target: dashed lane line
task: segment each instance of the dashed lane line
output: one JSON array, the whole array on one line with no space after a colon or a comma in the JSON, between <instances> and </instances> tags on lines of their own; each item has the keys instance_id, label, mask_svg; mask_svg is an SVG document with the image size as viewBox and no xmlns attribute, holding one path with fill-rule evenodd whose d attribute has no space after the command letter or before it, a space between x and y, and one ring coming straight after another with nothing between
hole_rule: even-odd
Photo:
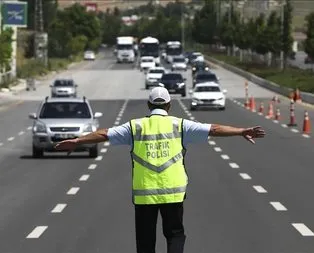
<instances>
[{"instance_id":1,"label":"dashed lane line","mask_svg":"<svg viewBox=\"0 0 314 253\"><path fill-rule=\"evenodd\" d=\"M209 145L213 145L212 146L216 145L216 142L214 141L208 141Z\"/></svg>"},{"instance_id":2,"label":"dashed lane line","mask_svg":"<svg viewBox=\"0 0 314 253\"><path fill-rule=\"evenodd\" d=\"M12 141L16 138L14 137L10 137L6 140L11 141Z\"/></svg>"},{"instance_id":3,"label":"dashed lane line","mask_svg":"<svg viewBox=\"0 0 314 253\"><path fill-rule=\"evenodd\" d=\"M20 136L24 134L26 132L22 131L21 131L17 134Z\"/></svg>"},{"instance_id":4,"label":"dashed lane line","mask_svg":"<svg viewBox=\"0 0 314 253\"><path fill-rule=\"evenodd\" d=\"M310 138L310 136L306 134L302 134L303 137L306 138Z\"/></svg>"},{"instance_id":5,"label":"dashed lane line","mask_svg":"<svg viewBox=\"0 0 314 253\"><path fill-rule=\"evenodd\" d=\"M103 156L97 156L95 159L95 161L101 161L103 158Z\"/></svg>"},{"instance_id":6,"label":"dashed lane line","mask_svg":"<svg viewBox=\"0 0 314 253\"><path fill-rule=\"evenodd\" d=\"M314 236L314 234L305 224L301 223L292 223L292 226L303 236Z\"/></svg>"},{"instance_id":7,"label":"dashed lane line","mask_svg":"<svg viewBox=\"0 0 314 253\"><path fill-rule=\"evenodd\" d=\"M287 208L279 202L270 202L270 203L274 208L275 210L280 211L287 211Z\"/></svg>"},{"instance_id":8,"label":"dashed lane line","mask_svg":"<svg viewBox=\"0 0 314 253\"><path fill-rule=\"evenodd\" d=\"M106 153L107 152L107 148L103 148L99 151L102 153Z\"/></svg>"},{"instance_id":9,"label":"dashed lane line","mask_svg":"<svg viewBox=\"0 0 314 253\"><path fill-rule=\"evenodd\" d=\"M104 146L109 146L110 144L110 142L106 142L105 141Z\"/></svg>"},{"instance_id":10,"label":"dashed lane line","mask_svg":"<svg viewBox=\"0 0 314 253\"><path fill-rule=\"evenodd\" d=\"M251 180L252 178L246 173L239 173L239 175L243 178L241 179L247 180Z\"/></svg>"},{"instance_id":11,"label":"dashed lane line","mask_svg":"<svg viewBox=\"0 0 314 253\"><path fill-rule=\"evenodd\" d=\"M72 187L67 193L67 195L76 195L80 188L78 187Z\"/></svg>"},{"instance_id":12,"label":"dashed lane line","mask_svg":"<svg viewBox=\"0 0 314 253\"><path fill-rule=\"evenodd\" d=\"M289 130L291 130L291 132L298 133L300 131L297 129L293 128Z\"/></svg>"},{"instance_id":13,"label":"dashed lane line","mask_svg":"<svg viewBox=\"0 0 314 253\"><path fill-rule=\"evenodd\" d=\"M28 129L26 130L31 130L32 128L32 126L30 126L26 128Z\"/></svg>"},{"instance_id":14,"label":"dashed lane line","mask_svg":"<svg viewBox=\"0 0 314 253\"><path fill-rule=\"evenodd\" d=\"M222 149L219 147L214 147L214 150L217 152L222 152Z\"/></svg>"},{"instance_id":15,"label":"dashed lane line","mask_svg":"<svg viewBox=\"0 0 314 253\"><path fill-rule=\"evenodd\" d=\"M234 169L240 168L240 166L238 164L234 163L229 163L229 166Z\"/></svg>"},{"instance_id":16,"label":"dashed lane line","mask_svg":"<svg viewBox=\"0 0 314 253\"><path fill-rule=\"evenodd\" d=\"M0 145L1 146L4 144L1 142Z\"/></svg>"},{"instance_id":17,"label":"dashed lane line","mask_svg":"<svg viewBox=\"0 0 314 253\"><path fill-rule=\"evenodd\" d=\"M67 205L68 204L62 204L64 203L60 204L57 204L51 212L52 213L60 213L64 210Z\"/></svg>"},{"instance_id":18,"label":"dashed lane line","mask_svg":"<svg viewBox=\"0 0 314 253\"><path fill-rule=\"evenodd\" d=\"M229 160L230 158L228 155L224 154L220 156L222 157L221 158L224 160Z\"/></svg>"},{"instance_id":19,"label":"dashed lane line","mask_svg":"<svg viewBox=\"0 0 314 253\"><path fill-rule=\"evenodd\" d=\"M89 179L90 175L86 174L85 174L81 176L79 180L80 181L87 181Z\"/></svg>"},{"instance_id":20,"label":"dashed lane line","mask_svg":"<svg viewBox=\"0 0 314 253\"><path fill-rule=\"evenodd\" d=\"M97 166L97 164L90 164L88 168L90 170L95 170Z\"/></svg>"},{"instance_id":21,"label":"dashed lane line","mask_svg":"<svg viewBox=\"0 0 314 253\"><path fill-rule=\"evenodd\" d=\"M29 234L28 234L26 238L29 239L36 239L40 237L48 227L49 226L38 226Z\"/></svg>"},{"instance_id":22,"label":"dashed lane line","mask_svg":"<svg viewBox=\"0 0 314 253\"><path fill-rule=\"evenodd\" d=\"M253 188L259 193L267 193L267 192L263 187L258 185L254 185Z\"/></svg>"}]
</instances>

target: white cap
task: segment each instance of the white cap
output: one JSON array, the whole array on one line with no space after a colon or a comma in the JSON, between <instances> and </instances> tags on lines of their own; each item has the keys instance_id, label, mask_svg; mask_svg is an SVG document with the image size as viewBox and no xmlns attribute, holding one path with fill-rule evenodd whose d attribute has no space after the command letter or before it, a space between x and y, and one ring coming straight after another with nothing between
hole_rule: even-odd
<instances>
[{"instance_id":1,"label":"white cap","mask_svg":"<svg viewBox=\"0 0 314 253\"><path fill-rule=\"evenodd\" d=\"M151 104L158 105L165 104L170 102L171 98L167 89L163 87L156 87L152 89L149 96L149 101Z\"/></svg>"}]
</instances>

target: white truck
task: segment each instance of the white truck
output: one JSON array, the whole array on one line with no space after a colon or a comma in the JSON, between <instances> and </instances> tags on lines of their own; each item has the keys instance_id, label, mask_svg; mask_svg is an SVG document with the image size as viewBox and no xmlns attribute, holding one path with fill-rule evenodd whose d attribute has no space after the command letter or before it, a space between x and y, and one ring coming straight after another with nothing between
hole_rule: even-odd
<instances>
[{"instance_id":1,"label":"white truck","mask_svg":"<svg viewBox=\"0 0 314 253\"><path fill-rule=\"evenodd\" d=\"M125 36L123 37L117 37L116 50L117 63L126 62L130 63L134 63L135 59L134 46L134 38L130 36Z\"/></svg>"}]
</instances>

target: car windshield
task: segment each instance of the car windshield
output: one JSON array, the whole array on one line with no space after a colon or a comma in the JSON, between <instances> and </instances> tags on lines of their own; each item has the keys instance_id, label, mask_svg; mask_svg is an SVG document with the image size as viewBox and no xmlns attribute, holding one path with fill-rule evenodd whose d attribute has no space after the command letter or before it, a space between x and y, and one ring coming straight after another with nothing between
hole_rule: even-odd
<instances>
[{"instance_id":1,"label":"car windshield","mask_svg":"<svg viewBox=\"0 0 314 253\"><path fill-rule=\"evenodd\" d=\"M57 80L54 82L54 86L57 87L63 87L65 86L70 87L74 86L74 82L71 80Z\"/></svg>"},{"instance_id":2,"label":"car windshield","mask_svg":"<svg viewBox=\"0 0 314 253\"><path fill-rule=\"evenodd\" d=\"M165 74L167 75L163 75L161 80L183 80L182 76L179 74Z\"/></svg>"},{"instance_id":3,"label":"car windshield","mask_svg":"<svg viewBox=\"0 0 314 253\"><path fill-rule=\"evenodd\" d=\"M91 118L90 110L89 109L88 105L84 102L50 102L44 104L41 110L39 118L46 119L68 118L77 119L86 119Z\"/></svg>"},{"instance_id":4,"label":"car windshield","mask_svg":"<svg viewBox=\"0 0 314 253\"><path fill-rule=\"evenodd\" d=\"M142 59L141 62L153 62L153 59Z\"/></svg>"},{"instance_id":5,"label":"car windshield","mask_svg":"<svg viewBox=\"0 0 314 253\"><path fill-rule=\"evenodd\" d=\"M216 75L212 74L199 74L201 75L197 75L196 80L200 81L204 81L203 80L216 82L218 81Z\"/></svg>"},{"instance_id":6,"label":"car windshield","mask_svg":"<svg viewBox=\"0 0 314 253\"><path fill-rule=\"evenodd\" d=\"M196 87L195 90L195 92L220 92L220 88L216 86L199 86L201 87Z\"/></svg>"},{"instance_id":7,"label":"car windshield","mask_svg":"<svg viewBox=\"0 0 314 253\"><path fill-rule=\"evenodd\" d=\"M148 72L154 74L163 74L164 72L164 70L160 69L152 69Z\"/></svg>"},{"instance_id":8,"label":"car windshield","mask_svg":"<svg viewBox=\"0 0 314 253\"><path fill-rule=\"evenodd\" d=\"M205 63L205 62L198 61L198 63L197 61L193 67L199 68L203 68L207 67Z\"/></svg>"},{"instance_id":9,"label":"car windshield","mask_svg":"<svg viewBox=\"0 0 314 253\"><path fill-rule=\"evenodd\" d=\"M177 63L181 63L185 62L185 59L183 58L175 58L174 57L173 62Z\"/></svg>"},{"instance_id":10,"label":"car windshield","mask_svg":"<svg viewBox=\"0 0 314 253\"><path fill-rule=\"evenodd\" d=\"M117 50L132 50L133 49L133 45L131 44L121 44L123 45L119 44L117 46Z\"/></svg>"}]
</instances>

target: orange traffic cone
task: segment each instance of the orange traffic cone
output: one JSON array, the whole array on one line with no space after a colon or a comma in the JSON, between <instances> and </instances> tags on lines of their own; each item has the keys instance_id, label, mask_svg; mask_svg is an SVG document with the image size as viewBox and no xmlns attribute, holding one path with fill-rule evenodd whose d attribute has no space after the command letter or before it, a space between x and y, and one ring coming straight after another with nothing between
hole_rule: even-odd
<instances>
[{"instance_id":1,"label":"orange traffic cone","mask_svg":"<svg viewBox=\"0 0 314 253\"><path fill-rule=\"evenodd\" d=\"M266 118L271 119L274 117L273 104L272 102L269 102L268 111Z\"/></svg>"},{"instance_id":2,"label":"orange traffic cone","mask_svg":"<svg viewBox=\"0 0 314 253\"><path fill-rule=\"evenodd\" d=\"M245 108L249 110L250 108L250 101L248 97L246 97Z\"/></svg>"},{"instance_id":3,"label":"orange traffic cone","mask_svg":"<svg viewBox=\"0 0 314 253\"><path fill-rule=\"evenodd\" d=\"M294 100L292 98L290 101L290 121L288 125L289 126L297 126L295 116L294 104Z\"/></svg>"},{"instance_id":4,"label":"orange traffic cone","mask_svg":"<svg viewBox=\"0 0 314 253\"><path fill-rule=\"evenodd\" d=\"M252 112L256 112L256 108L255 101L253 96L251 96L250 101L250 109Z\"/></svg>"},{"instance_id":5,"label":"orange traffic cone","mask_svg":"<svg viewBox=\"0 0 314 253\"><path fill-rule=\"evenodd\" d=\"M309 134L311 129L310 123L309 116L307 111L305 111L304 118L303 129L303 133L305 134Z\"/></svg>"},{"instance_id":6,"label":"orange traffic cone","mask_svg":"<svg viewBox=\"0 0 314 253\"><path fill-rule=\"evenodd\" d=\"M259 114L262 115L263 115L264 111L264 104L262 101L260 104L259 110Z\"/></svg>"},{"instance_id":7,"label":"orange traffic cone","mask_svg":"<svg viewBox=\"0 0 314 253\"><path fill-rule=\"evenodd\" d=\"M278 108L276 109L275 120L278 121L280 120L280 109Z\"/></svg>"}]
</instances>

